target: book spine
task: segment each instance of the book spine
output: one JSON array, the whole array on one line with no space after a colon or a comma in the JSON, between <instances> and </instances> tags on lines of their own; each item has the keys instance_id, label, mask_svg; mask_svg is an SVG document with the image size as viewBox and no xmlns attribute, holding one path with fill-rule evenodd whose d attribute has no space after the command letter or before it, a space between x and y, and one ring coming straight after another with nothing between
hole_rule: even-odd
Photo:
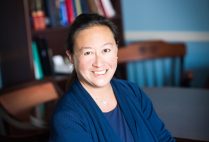
<instances>
[{"instance_id":1,"label":"book spine","mask_svg":"<svg viewBox=\"0 0 209 142\"><path fill-rule=\"evenodd\" d=\"M76 12L77 15L76 16L80 15L82 13L81 4L80 0L74 0L75 4Z\"/></svg>"},{"instance_id":2,"label":"book spine","mask_svg":"<svg viewBox=\"0 0 209 142\"><path fill-rule=\"evenodd\" d=\"M42 66L43 72L43 73L45 76L49 76L53 74L53 68L52 59L51 55L50 50L48 47L48 45L46 39L42 38L38 38L38 36L35 40L37 44L38 53L40 57L40 61Z\"/></svg>"},{"instance_id":3,"label":"book spine","mask_svg":"<svg viewBox=\"0 0 209 142\"><path fill-rule=\"evenodd\" d=\"M45 0L45 10L48 15L49 23L48 21L49 25L49 26L53 26L53 27L55 26L59 26L60 24L60 15L59 4L55 1L57 0Z\"/></svg>"},{"instance_id":4,"label":"book spine","mask_svg":"<svg viewBox=\"0 0 209 142\"><path fill-rule=\"evenodd\" d=\"M44 79L42 78L44 77L42 68L40 58L38 52L38 50L36 42L33 41L32 43L32 47L33 61L34 64L35 78L38 80Z\"/></svg>"},{"instance_id":5,"label":"book spine","mask_svg":"<svg viewBox=\"0 0 209 142\"><path fill-rule=\"evenodd\" d=\"M61 25L65 26L68 25L67 11L65 0L60 0L60 21Z\"/></svg>"},{"instance_id":6,"label":"book spine","mask_svg":"<svg viewBox=\"0 0 209 142\"><path fill-rule=\"evenodd\" d=\"M73 12L75 18L77 15L76 2L75 0L72 0Z\"/></svg>"},{"instance_id":7,"label":"book spine","mask_svg":"<svg viewBox=\"0 0 209 142\"><path fill-rule=\"evenodd\" d=\"M91 13L98 13L98 10L96 4L94 0L87 0L89 7Z\"/></svg>"},{"instance_id":8,"label":"book spine","mask_svg":"<svg viewBox=\"0 0 209 142\"><path fill-rule=\"evenodd\" d=\"M46 27L46 18L44 9L44 5L42 1L40 0L36 0L32 1L30 6L31 10L32 19L32 23L34 30L44 30Z\"/></svg>"},{"instance_id":9,"label":"book spine","mask_svg":"<svg viewBox=\"0 0 209 142\"><path fill-rule=\"evenodd\" d=\"M98 0L100 7L103 12L104 16L107 17L107 14L104 8L104 5L103 5L101 0Z\"/></svg>"},{"instance_id":10,"label":"book spine","mask_svg":"<svg viewBox=\"0 0 209 142\"><path fill-rule=\"evenodd\" d=\"M90 11L89 6L87 0L80 0L81 5L82 13L89 13Z\"/></svg>"},{"instance_id":11,"label":"book spine","mask_svg":"<svg viewBox=\"0 0 209 142\"><path fill-rule=\"evenodd\" d=\"M106 17L109 18L114 17L116 14L115 9L114 9L110 0L100 0L102 6L104 10Z\"/></svg>"},{"instance_id":12,"label":"book spine","mask_svg":"<svg viewBox=\"0 0 209 142\"><path fill-rule=\"evenodd\" d=\"M66 4L67 14L68 19L68 23L71 24L74 20L74 15L73 2L72 0L65 0Z\"/></svg>"},{"instance_id":13,"label":"book spine","mask_svg":"<svg viewBox=\"0 0 209 142\"><path fill-rule=\"evenodd\" d=\"M101 5L100 0L94 0L95 4L96 4L97 12L99 15L105 16L105 14Z\"/></svg>"}]
</instances>

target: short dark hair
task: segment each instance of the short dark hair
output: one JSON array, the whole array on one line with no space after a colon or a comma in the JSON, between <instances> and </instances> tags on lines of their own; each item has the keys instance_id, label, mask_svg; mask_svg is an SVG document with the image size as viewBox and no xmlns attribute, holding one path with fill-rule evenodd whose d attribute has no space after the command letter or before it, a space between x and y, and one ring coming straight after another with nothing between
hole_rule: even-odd
<instances>
[{"instance_id":1,"label":"short dark hair","mask_svg":"<svg viewBox=\"0 0 209 142\"><path fill-rule=\"evenodd\" d=\"M116 42L117 45L118 43L118 31L116 25L108 19L102 16L97 14L92 13L90 14L80 14L80 15L76 17L75 21L71 24L69 29L67 41L67 50L69 50L73 55L74 51L74 42L75 34L80 31L92 26L99 25L101 25L109 27L113 34L114 38Z\"/></svg>"}]
</instances>

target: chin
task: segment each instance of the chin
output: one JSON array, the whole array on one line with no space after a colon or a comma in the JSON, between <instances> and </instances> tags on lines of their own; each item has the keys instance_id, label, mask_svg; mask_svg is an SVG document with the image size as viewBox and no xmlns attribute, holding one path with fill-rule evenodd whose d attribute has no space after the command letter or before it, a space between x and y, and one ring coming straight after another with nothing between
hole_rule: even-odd
<instances>
[{"instance_id":1,"label":"chin","mask_svg":"<svg viewBox=\"0 0 209 142\"><path fill-rule=\"evenodd\" d=\"M99 87L99 88L107 86L110 82L110 79L106 80L101 80L93 82L94 86Z\"/></svg>"}]
</instances>

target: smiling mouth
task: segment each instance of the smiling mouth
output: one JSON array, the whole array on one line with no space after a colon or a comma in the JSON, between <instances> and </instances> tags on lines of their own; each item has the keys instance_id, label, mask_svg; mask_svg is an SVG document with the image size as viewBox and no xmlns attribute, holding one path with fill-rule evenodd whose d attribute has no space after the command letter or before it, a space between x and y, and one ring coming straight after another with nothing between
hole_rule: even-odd
<instances>
[{"instance_id":1,"label":"smiling mouth","mask_svg":"<svg viewBox=\"0 0 209 142\"><path fill-rule=\"evenodd\" d=\"M94 74L99 75L104 75L107 71L108 70L103 70L101 71L94 71Z\"/></svg>"}]
</instances>

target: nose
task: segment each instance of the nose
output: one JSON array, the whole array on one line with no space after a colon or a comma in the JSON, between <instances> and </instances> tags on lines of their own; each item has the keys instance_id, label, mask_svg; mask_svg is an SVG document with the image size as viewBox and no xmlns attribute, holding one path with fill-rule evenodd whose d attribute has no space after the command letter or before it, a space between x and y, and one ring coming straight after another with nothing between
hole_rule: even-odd
<instances>
[{"instance_id":1,"label":"nose","mask_svg":"<svg viewBox=\"0 0 209 142\"><path fill-rule=\"evenodd\" d=\"M104 61L102 56L97 54L95 54L94 63L93 61L93 66L99 68L97 67L102 67L104 65Z\"/></svg>"}]
</instances>

